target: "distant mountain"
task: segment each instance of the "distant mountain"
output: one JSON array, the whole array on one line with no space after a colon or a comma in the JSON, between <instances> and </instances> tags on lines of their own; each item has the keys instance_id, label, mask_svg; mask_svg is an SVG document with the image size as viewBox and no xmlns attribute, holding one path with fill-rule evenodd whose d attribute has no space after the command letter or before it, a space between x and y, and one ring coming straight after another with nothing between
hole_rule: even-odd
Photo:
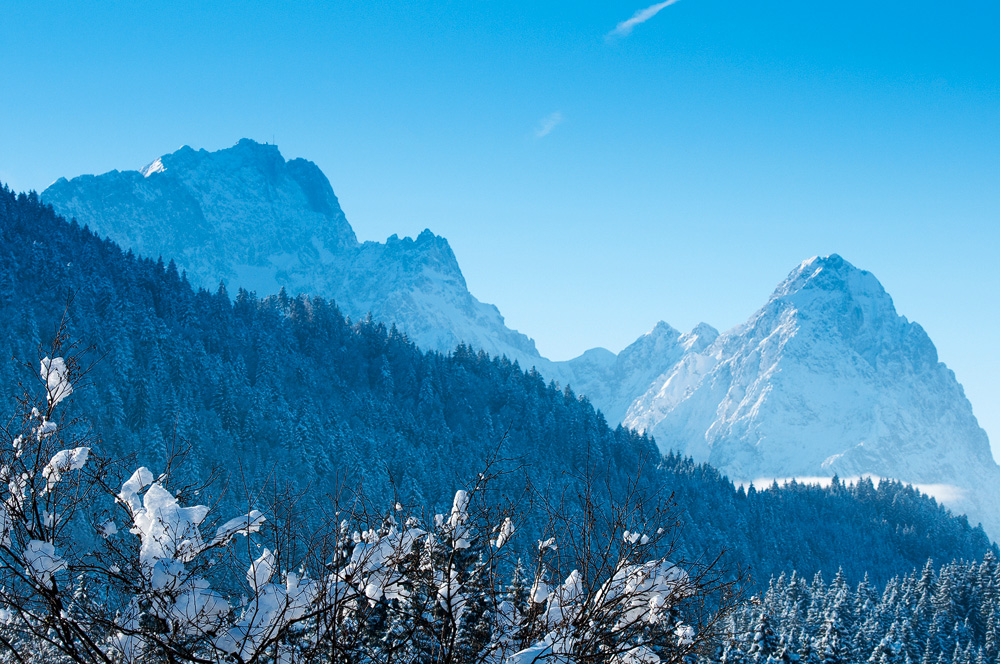
<instances>
[{"instance_id":1,"label":"distant mountain","mask_svg":"<svg viewBox=\"0 0 1000 664\"><path fill-rule=\"evenodd\" d=\"M384 243L358 243L327 178L315 164L303 159L285 160L275 146L244 139L231 148L213 152L185 147L157 159L139 171L119 171L57 180L42 193L42 199L68 218L74 218L124 247L142 255L174 260L193 285L213 290L224 280L235 295L237 286L262 295L276 294L283 286L292 296L300 292L334 298L345 313L356 319L372 313L375 319L395 324L422 348L449 351L462 341L497 356L502 354L529 364L540 358L531 339L506 327L497 307L479 302L469 291L456 259L446 240L425 230L415 240L393 236Z\"/></svg>"},{"instance_id":2,"label":"distant mountain","mask_svg":"<svg viewBox=\"0 0 1000 664\"><path fill-rule=\"evenodd\" d=\"M987 434L980 428L955 374L939 361L935 347L922 328L896 313L892 300L875 277L834 254L805 261L782 282L766 304L745 323L700 348L691 348L674 361L676 351L670 351L671 369L655 379L630 405L623 423L654 435L661 449L674 449L709 463L736 479L871 475L889 477L947 492L949 505L981 522L994 537L1000 534L1000 517L994 509L1000 496L1000 468L993 460Z\"/></svg>"},{"instance_id":3,"label":"distant mountain","mask_svg":"<svg viewBox=\"0 0 1000 664\"><path fill-rule=\"evenodd\" d=\"M664 372L669 371L688 354L702 352L719 337L718 331L703 322L690 332L683 334L662 321L617 355L602 348L593 349L572 360L555 363L554 374L570 382L576 391L585 395L602 410L609 422L622 422L638 395L644 393Z\"/></svg>"}]
</instances>

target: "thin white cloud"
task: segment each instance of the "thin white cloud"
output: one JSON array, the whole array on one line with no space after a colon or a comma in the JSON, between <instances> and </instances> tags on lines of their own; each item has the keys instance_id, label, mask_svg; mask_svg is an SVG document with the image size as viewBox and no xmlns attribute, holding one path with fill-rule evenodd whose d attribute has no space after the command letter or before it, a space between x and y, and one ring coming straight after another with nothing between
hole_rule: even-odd
<instances>
[{"instance_id":1,"label":"thin white cloud","mask_svg":"<svg viewBox=\"0 0 1000 664\"><path fill-rule=\"evenodd\" d=\"M914 486L922 492L934 498L940 503L951 506L964 500L968 496L968 491L962 488L953 485L943 484L914 484Z\"/></svg>"},{"instance_id":2,"label":"thin white cloud","mask_svg":"<svg viewBox=\"0 0 1000 664\"><path fill-rule=\"evenodd\" d=\"M536 138L541 138L546 136L554 130L563 120L563 116L561 112L555 111L541 120L538 127L535 132Z\"/></svg>"},{"instance_id":3,"label":"thin white cloud","mask_svg":"<svg viewBox=\"0 0 1000 664\"><path fill-rule=\"evenodd\" d=\"M949 506L955 505L968 497L968 490L953 485L945 484L932 484L912 483L914 487L923 493L934 498L939 502ZM800 484L816 485L827 488L832 482L832 477L826 476L797 476L780 478L760 477L751 482L740 480L733 484L747 486L751 483L760 490L766 490L771 487L774 482L781 486L794 480ZM880 482L880 478L870 474L839 478L842 484L856 484L861 477L866 477L872 480L873 484L877 488Z\"/></svg>"},{"instance_id":4,"label":"thin white cloud","mask_svg":"<svg viewBox=\"0 0 1000 664\"><path fill-rule=\"evenodd\" d=\"M667 7L677 2L679 0L666 0L663 2L657 3L640 10L636 11L634 15L630 18L617 24L614 30L609 33L608 37L624 37L630 34L636 26L649 20L662 10Z\"/></svg>"}]
</instances>

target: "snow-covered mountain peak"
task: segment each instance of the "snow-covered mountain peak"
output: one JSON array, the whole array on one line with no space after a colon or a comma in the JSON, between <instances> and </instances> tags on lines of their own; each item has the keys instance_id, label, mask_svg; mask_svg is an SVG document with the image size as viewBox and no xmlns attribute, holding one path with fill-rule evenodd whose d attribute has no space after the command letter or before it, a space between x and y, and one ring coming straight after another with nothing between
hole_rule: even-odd
<instances>
[{"instance_id":1,"label":"snow-covered mountain peak","mask_svg":"<svg viewBox=\"0 0 1000 664\"><path fill-rule=\"evenodd\" d=\"M174 258L195 284L213 289L222 279L263 293L272 290L277 275L265 268L270 265L289 272L316 256L334 254L358 244L356 238L341 209L328 180L314 164L297 158L286 162L276 147L244 139L231 148L210 152L185 146L152 162L141 171L114 171L98 176L84 176L55 182L41 196L60 213L78 219L124 246L146 255Z\"/></svg>"},{"instance_id":2,"label":"snow-covered mountain peak","mask_svg":"<svg viewBox=\"0 0 1000 664\"><path fill-rule=\"evenodd\" d=\"M214 290L222 279L233 293L238 286L265 296L285 288L288 292L332 297L346 313L356 318L369 314L401 328L421 347L449 352L461 341L496 355L505 354L527 367L541 360L532 340L506 327L499 310L472 297L451 246L445 239L426 230L415 239L392 236L385 243L369 242L359 244L330 184L317 165L305 159L285 160L276 146L243 139L230 148L211 152L186 146L156 159L140 171L113 172L56 181L41 196L61 214L74 218L139 254L174 260L194 284Z\"/></svg>"},{"instance_id":3,"label":"snow-covered mountain peak","mask_svg":"<svg viewBox=\"0 0 1000 664\"><path fill-rule=\"evenodd\" d=\"M780 339L783 353L791 353L803 357L826 353L832 354L844 351L856 356L874 368L883 363L904 361L912 365L930 369L938 363L937 350L921 327L898 314L891 297L872 273L858 268L837 254L824 257L816 257L802 263L777 287L767 303L745 325L729 334L731 338L753 338L773 344Z\"/></svg>"},{"instance_id":4,"label":"snow-covered mountain peak","mask_svg":"<svg viewBox=\"0 0 1000 664\"><path fill-rule=\"evenodd\" d=\"M652 433L663 450L676 449L710 463L736 479L826 475L890 477L912 483L948 485L962 490L953 506L984 522L992 534L1000 533L1000 520L986 511L990 501L1000 497L982 493L981 486L1000 486L1000 470L992 459L989 443L952 371L938 361L936 349L922 328L897 313L893 302L875 276L836 255L805 260L780 283L766 304L746 322L698 349L693 345L676 361L671 351L664 356L673 366L654 380L628 408L624 424Z\"/></svg>"},{"instance_id":5,"label":"snow-covered mountain peak","mask_svg":"<svg viewBox=\"0 0 1000 664\"><path fill-rule=\"evenodd\" d=\"M641 336L618 354L618 363L627 373L631 373L634 368L650 365L652 359L676 354L682 351L681 339L683 334L664 321L659 321L650 331Z\"/></svg>"},{"instance_id":6,"label":"snow-covered mountain peak","mask_svg":"<svg viewBox=\"0 0 1000 664\"><path fill-rule=\"evenodd\" d=\"M680 336L679 343L688 352L700 353L713 344L719 337L719 331L707 323L702 322L695 326L691 331Z\"/></svg>"},{"instance_id":7,"label":"snow-covered mountain peak","mask_svg":"<svg viewBox=\"0 0 1000 664\"><path fill-rule=\"evenodd\" d=\"M677 355L693 348L701 349L715 341L719 333L711 326L702 322L689 333L682 333L664 321L659 321L650 331L641 336L618 354L617 362L626 373L632 373L640 367L655 365L662 362L664 357Z\"/></svg>"},{"instance_id":8,"label":"snow-covered mountain peak","mask_svg":"<svg viewBox=\"0 0 1000 664\"><path fill-rule=\"evenodd\" d=\"M275 144L261 143L244 137L231 147L213 151L202 149L197 150L187 145L182 146L172 153L162 156L152 163L161 162L163 170L190 170L203 163L209 163L218 168L248 168L266 171L280 168L286 161Z\"/></svg>"},{"instance_id":9,"label":"snow-covered mountain peak","mask_svg":"<svg viewBox=\"0 0 1000 664\"><path fill-rule=\"evenodd\" d=\"M145 179L157 173L163 172L165 169L162 158L158 158L138 171Z\"/></svg>"},{"instance_id":10,"label":"snow-covered mountain peak","mask_svg":"<svg viewBox=\"0 0 1000 664\"><path fill-rule=\"evenodd\" d=\"M661 320L654 327L616 355L602 348L593 349L572 360L542 366L558 378L573 385L578 393L587 395L601 410L610 423L624 420L631 405L661 375L674 369L682 359L692 353L701 352L716 341L719 333L709 325L701 323L690 332L683 333Z\"/></svg>"},{"instance_id":11,"label":"snow-covered mountain peak","mask_svg":"<svg viewBox=\"0 0 1000 664\"><path fill-rule=\"evenodd\" d=\"M860 269L836 254L823 257L818 256L803 262L775 289L771 299L789 303L800 309L805 310L847 303L866 309L869 313L880 316L895 315L895 309L891 298L874 275L868 271Z\"/></svg>"},{"instance_id":12,"label":"snow-covered mountain peak","mask_svg":"<svg viewBox=\"0 0 1000 664\"><path fill-rule=\"evenodd\" d=\"M669 338L675 338L680 335L679 331L665 321L659 320L651 330L640 337L640 339L646 339L648 340L668 337Z\"/></svg>"},{"instance_id":13,"label":"snow-covered mountain peak","mask_svg":"<svg viewBox=\"0 0 1000 664\"><path fill-rule=\"evenodd\" d=\"M343 213L328 179L314 163L304 159L285 160L276 145L259 143L245 137L231 147L213 152L204 149L196 150L186 145L172 153L159 157L138 172L145 178L166 176L177 180L192 188L203 189L208 178L217 178L221 181L241 185L235 193L245 195L247 186L258 186L262 195L273 194L289 183L297 187L311 210L329 217L342 217ZM351 243L356 242L351 231Z\"/></svg>"}]
</instances>

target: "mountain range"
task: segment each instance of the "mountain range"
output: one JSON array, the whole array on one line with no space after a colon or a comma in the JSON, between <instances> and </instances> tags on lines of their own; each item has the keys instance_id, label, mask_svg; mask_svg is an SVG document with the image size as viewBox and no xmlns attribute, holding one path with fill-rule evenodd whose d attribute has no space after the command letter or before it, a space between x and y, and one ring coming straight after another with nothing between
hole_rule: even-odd
<instances>
[{"instance_id":1,"label":"mountain range","mask_svg":"<svg viewBox=\"0 0 1000 664\"><path fill-rule=\"evenodd\" d=\"M334 303L319 297L214 293L190 287L172 263L139 256L55 214L33 194L16 195L0 185L0 321L0 354L15 361L0 363L0 408L15 425L39 393L38 366L43 357L67 357L67 366L84 370L54 420L64 445L70 436L91 447L91 463L109 461L111 474L140 465L181 478L187 496L229 512L254 506L273 514L275 500L287 495L296 507L289 517L312 533L336 524L337 506L363 499L379 523L379 505L413 505L430 515L450 509L457 488L468 487L490 466L489 499L510 503L519 524L512 544L527 555L552 534L552 518L544 503L555 500L561 513L581 515L587 501L611 518L610 502L631 494L644 504L632 520L665 508L675 528L677 555L690 561L720 555L727 571L751 570L753 587L766 589L769 577L793 572L808 580L820 571L840 570L842 581L881 583L933 560L974 559L1000 552L984 533L909 486L896 481L837 483L824 487L791 482L761 490L736 486L713 467L676 454L659 455L652 439L623 426L610 426L587 399L507 360L460 346L447 354L421 350L399 332L374 319L348 321ZM78 537L95 537L86 525Z\"/></svg>"},{"instance_id":2,"label":"mountain range","mask_svg":"<svg viewBox=\"0 0 1000 664\"><path fill-rule=\"evenodd\" d=\"M449 352L459 343L507 357L587 396L608 420L652 434L663 451L674 450L708 462L737 480L868 475L893 478L921 485L984 526L993 537L1000 536L1000 518L992 508L1000 496L1000 471L956 376L938 359L935 347L921 327L897 314L891 298L874 276L836 255L809 259L794 269L749 321L722 334L705 323L684 334L662 322L618 354L598 348L563 363L540 357L531 338L508 328L497 308L479 301L470 293L448 241L426 230L416 238L359 243L326 177L314 163L301 159L285 160L276 147L244 139L229 149L213 152L186 147L157 159L143 169L58 180L41 194L44 203L139 254L172 259L194 285L214 290L220 282L264 295L283 289L333 298L344 312L356 319L368 315L395 325L421 348Z\"/></svg>"},{"instance_id":3,"label":"mountain range","mask_svg":"<svg viewBox=\"0 0 1000 664\"><path fill-rule=\"evenodd\" d=\"M415 239L391 237L384 243L358 242L326 177L315 164L303 159L284 160L276 146L243 139L231 148L213 152L185 147L159 158L138 171L114 171L101 175L58 180L45 190L42 198L64 216L71 217L139 254L173 259L192 284L214 291L221 282L262 294L276 293L283 287L291 294L302 292L333 298L344 312L356 319L368 315L398 325L421 347L450 351L461 341L495 355L505 354L514 359L539 357L532 340L507 328L497 308L477 301L470 293L448 241L426 230Z\"/></svg>"},{"instance_id":4,"label":"mountain range","mask_svg":"<svg viewBox=\"0 0 1000 664\"><path fill-rule=\"evenodd\" d=\"M706 461L739 479L841 475L845 477L864 475L900 478L937 493L960 511L978 516L996 532L991 508L999 494L1000 470L993 460L987 435L978 425L971 406L953 372L939 361L935 347L921 326L897 314L891 298L871 273L857 268L837 255L804 261L777 288L767 303L747 321L700 349L690 349L631 403L623 423L654 435L662 447L676 447L696 459Z\"/></svg>"}]
</instances>

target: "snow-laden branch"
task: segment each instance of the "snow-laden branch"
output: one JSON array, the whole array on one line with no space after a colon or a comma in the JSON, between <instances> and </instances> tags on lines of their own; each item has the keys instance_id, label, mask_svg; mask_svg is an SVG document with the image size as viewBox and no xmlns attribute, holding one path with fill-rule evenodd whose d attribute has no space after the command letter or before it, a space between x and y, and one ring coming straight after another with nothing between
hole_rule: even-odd
<instances>
[{"instance_id":1,"label":"snow-laden branch","mask_svg":"<svg viewBox=\"0 0 1000 664\"><path fill-rule=\"evenodd\" d=\"M533 662L644 664L681 661L712 634L701 615L686 613L685 602L721 588L656 550L663 529L613 526L603 542L580 535L599 532L592 523L542 531L541 539L528 542L520 530L526 519L509 506L499 509L484 502L483 475L472 490L456 490L450 510L425 523L398 504L383 514L345 512L341 526L317 541L293 523L271 521L252 503L244 514L218 520L209 505L189 504L171 489L173 478L139 466L124 480L111 481L93 447L66 440L73 427L56 427L55 408L74 390L67 376L72 363L58 357L41 361L46 399L23 413L21 430L0 453L0 646L55 654L53 661L144 663L155 661L290 664L335 661L436 661L527 664ZM531 574L515 560L517 551L529 559ZM90 517L88 537L81 537L81 523ZM294 562L287 552L306 550ZM612 513L633 514L630 506Z\"/></svg>"},{"instance_id":2,"label":"snow-laden branch","mask_svg":"<svg viewBox=\"0 0 1000 664\"><path fill-rule=\"evenodd\" d=\"M53 488L62 478L65 473L84 468L90 452L90 447L77 447L72 449L62 450L53 456L46 466L42 469L42 474L46 481L44 492L50 492Z\"/></svg>"},{"instance_id":3,"label":"snow-laden branch","mask_svg":"<svg viewBox=\"0 0 1000 664\"><path fill-rule=\"evenodd\" d=\"M46 357L41 360L40 376L46 387L46 393L47 405L49 409L53 408L73 392L73 387L68 378L67 362L61 357L52 358Z\"/></svg>"}]
</instances>

